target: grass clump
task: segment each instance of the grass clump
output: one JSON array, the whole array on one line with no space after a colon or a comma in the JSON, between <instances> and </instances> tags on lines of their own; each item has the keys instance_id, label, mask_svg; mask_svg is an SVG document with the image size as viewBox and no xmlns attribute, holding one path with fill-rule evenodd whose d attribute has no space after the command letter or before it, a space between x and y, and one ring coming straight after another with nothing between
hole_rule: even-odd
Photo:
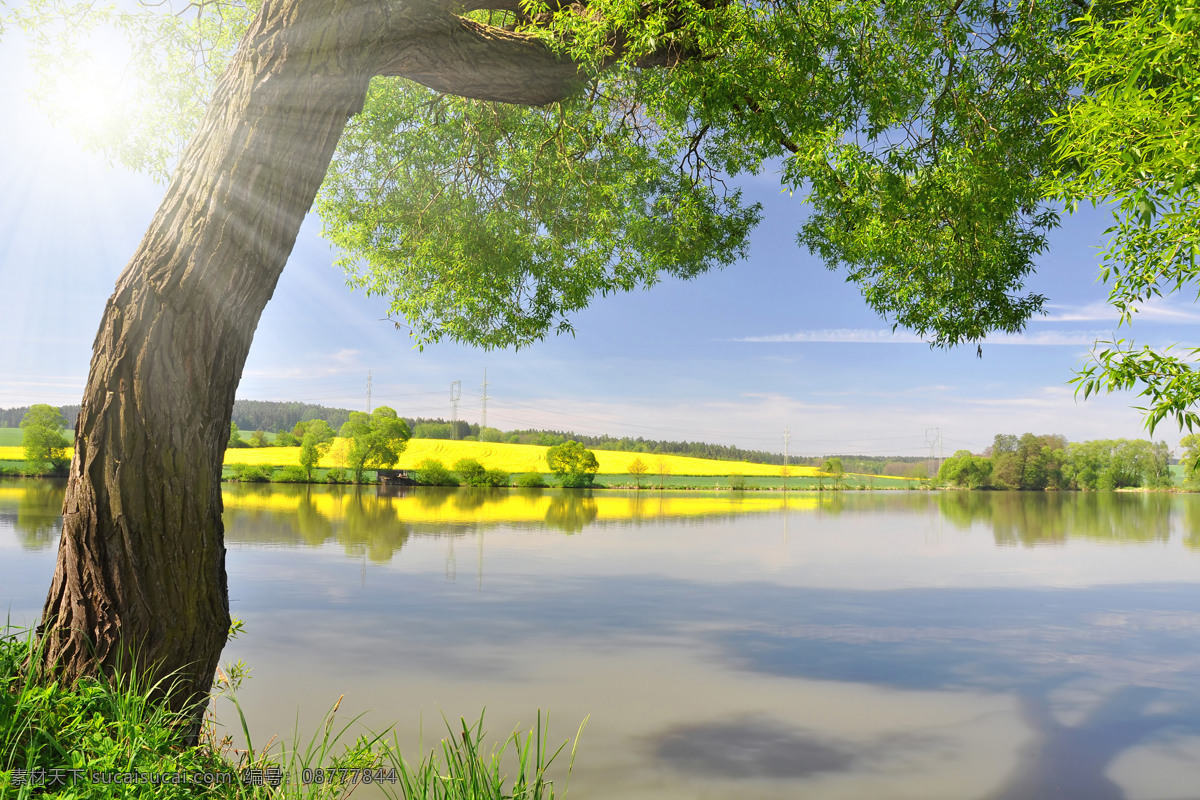
<instances>
[{"instance_id":1,"label":"grass clump","mask_svg":"<svg viewBox=\"0 0 1200 800\"><path fill-rule=\"evenodd\" d=\"M171 686L153 685L138 679L84 680L75 686L27 680L26 665L37 661L36 644L31 632L0 626L0 799L104 800L164 798L168 800L332 800L350 797L361 784L378 784L386 796L408 800L555 800L555 787L546 772L568 743L550 753L540 711L535 730L514 732L504 744L485 754L482 718L472 726L461 720L461 733L447 727L450 735L414 767L402 758L397 742L369 732L346 744L358 717L340 726L334 724L341 699L331 708L319 730L305 742L296 730L291 747L272 738L262 749L253 748L248 724L234 693L248 670L240 663L219 671L212 695L232 701L248 748L235 751L230 735L217 740L215 721L209 709L199 745L185 746L182 741L183 719L150 699L160 687L169 694ZM577 733L566 772L569 777L579 739Z\"/></svg>"},{"instance_id":2,"label":"grass clump","mask_svg":"<svg viewBox=\"0 0 1200 800\"><path fill-rule=\"evenodd\" d=\"M56 681L39 683L27 679L24 665L37 659L32 634L8 628L0 631L0 797L18 799L46 796L63 800L114 798L164 798L171 800L201 797L268 797L250 792L237 793L235 768L211 747L183 747L180 742L180 717L148 698L160 687L137 680L84 680L72 688ZM208 776L227 782L226 791L194 782L193 776ZM107 776L146 775L145 783L114 783Z\"/></svg>"}]
</instances>

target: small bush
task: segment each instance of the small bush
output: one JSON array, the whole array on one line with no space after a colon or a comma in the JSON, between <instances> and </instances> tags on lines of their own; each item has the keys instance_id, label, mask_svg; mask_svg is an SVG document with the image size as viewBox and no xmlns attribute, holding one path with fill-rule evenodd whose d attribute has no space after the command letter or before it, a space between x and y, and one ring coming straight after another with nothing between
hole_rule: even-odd
<instances>
[{"instance_id":1,"label":"small bush","mask_svg":"<svg viewBox=\"0 0 1200 800\"><path fill-rule=\"evenodd\" d=\"M418 484L430 486L459 486L459 480L440 460L428 458L419 464L414 478Z\"/></svg>"},{"instance_id":2,"label":"small bush","mask_svg":"<svg viewBox=\"0 0 1200 800\"><path fill-rule=\"evenodd\" d=\"M513 485L523 488L546 488L547 484L541 473L532 472L519 475Z\"/></svg>"},{"instance_id":3,"label":"small bush","mask_svg":"<svg viewBox=\"0 0 1200 800\"><path fill-rule=\"evenodd\" d=\"M729 485L732 490L745 490L747 486L747 482L744 475L738 473L734 473L729 476Z\"/></svg>"},{"instance_id":4,"label":"small bush","mask_svg":"<svg viewBox=\"0 0 1200 800\"><path fill-rule=\"evenodd\" d=\"M335 484L347 483L348 481L345 469L339 467L335 467L326 471L325 479L326 483Z\"/></svg>"},{"instance_id":5,"label":"small bush","mask_svg":"<svg viewBox=\"0 0 1200 800\"><path fill-rule=\"evenodd\" d=\"M484 485L491 487L508 487L510 484L510 473L497 469L490 469L485 472L483 477Z\"/></svg>"},{"instance_id":6,"label":"small bush","mask_svg":"<svg viewBox=\"0 0 1200 800\"><path fill-rule=\"evenodd\" d=\"M270 466L262 465L253 465L238 463L229 465L230 468L233 473L231 480L239 482L269 482L272 476L273 470Z\"/></svg>"},{"instance_id":7,"label":"small bush","mask_svg":"<svg viewBox=\"0 0 1200 800\"><path fill-rule=\"evenodd\" d=\"M287 483L308 483L308 477L304 467L296 465L292 465L283 467L276 472L274 479L276 482Z\"/></svg>"},{"instance_id":8,"label":"small bush","mask_svg":"<svg viewBox=\"0 0 1200 800\"><path fill-rule=\"evenodd\" d=\"M486 470L478 460L471 458L461 458L454 465L454 470L461 477L463 482L468 486L486 486L485 480Z\"/></svg>"}]
</instances>

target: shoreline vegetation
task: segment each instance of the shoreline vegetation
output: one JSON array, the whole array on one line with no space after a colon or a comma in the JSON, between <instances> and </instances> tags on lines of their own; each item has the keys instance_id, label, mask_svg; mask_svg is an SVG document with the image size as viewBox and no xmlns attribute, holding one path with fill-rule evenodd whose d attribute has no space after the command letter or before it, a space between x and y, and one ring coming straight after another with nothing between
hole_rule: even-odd
<instances>
[{"instance_id":1,"label":"shoreline vegetation","mask_svg":"<svg viewBox=\"0 0 1200 800\"><path fill-rule=\"evenodd\" d=\"M1058 435L999 435L981 455L961 450L946 458L843 456L797 459L795 465L734 461L642 451L587 449L576 441L545 433L545 445L497 440L506 434L497 430L484 441L470 434L466 439L449 439L451 426L421 421L413 433L436 434L431 438L399 438L388 455L370 462L358 455L358 439L335 435L324 420L305 420L289 431L243 433L233 426L221 478L228 482L314 484L379 484L377 467L403 471L398 482L405 485L645 490L760 491L851 491L957 489L982 490L1095 490L1186 491L1200 489L1194 466L1200 459L1200 436L1185 437L1182 463L1173 465L1167 443L1138 440L1099 440L1073 443ZM66 430L43 432L44 439L58 442L41 457L31 457L28 430L0 428L0 477L63 477L73 453ZM319 442L309 443L315 424L326 432Z\"/></svg>"},{"instance_id":2,"label":"shoreline vegetation","mask_svg":"<svg viewBox=\"0 0 1200 800\"><path fill-rule=\"evenodd\" d=\"M386 796L416 800L551 800L565 794L583 728L555 750L548 746L548 716L539 711L536 724L528 730L517 730L490 749L482 715L474 724L460 718L458 731L447 719L447 735L414 764L402 758L394 729L380 733L360 729L358 716L345 723L337 717L340 698L308 739L296 730L290 743L273 736L263 748L255 748L235 692L249 672L241 662L218 670L206 708L198 743L189 745L183 736L189 721L171 713L158 696L171 688L138 679L86 680L74 686L30 678L26 670L38 645L32 631L0 625L0 797L25 800L39 796L101 800L124 798L247 800L331 800L348 796L360 785L376 784ZM220 700L230 701L247 747L235 749L232 736L220 732L213 707ZM568 760L560 792L548 769L564 754Z\"/></svg>"}]
</instances>

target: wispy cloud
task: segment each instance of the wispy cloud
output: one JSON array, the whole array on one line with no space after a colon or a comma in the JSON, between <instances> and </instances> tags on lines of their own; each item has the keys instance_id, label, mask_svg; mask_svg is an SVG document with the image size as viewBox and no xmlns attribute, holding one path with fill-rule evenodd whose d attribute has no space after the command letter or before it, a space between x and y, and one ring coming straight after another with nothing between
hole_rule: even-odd
<instances>
[{"instance_id":1,"label":"wispy cloud","mask_svg":"<svg viewBox=\"0 0 1200 800\"><path fill-rule=\"evenodd\" d=\"M1116 325L1118 313L1114 307L1104 302L1096 302L1078 306L1063 304L1047 304L1047 308L1053 311L1048 316L1036 318L1033 322L1045 322L1050 323L1092 321L1109 321ZM1174 303L1157 298L1138 307L1135 320L1163 323L1190 324L1200 324L1200 315L1191 304Z\"/></svg>"},{"instance_id":2,"label":"wispy cloud","mask_svg":"<svg viewBox=\"0 0 1200 800\"><path fill-rule=\"evenodd\" d=\"M926 340L908 331L892 331L888 329L822 329L818 330L805 330L788 333L741 337L735 338L734 342L753 343L831 343L854 344L929 344ZM1016 334L992 334L981 343L995 345L1058 346L1091 345L1094 341L1110 336L1108 331L1044 331Z\"/></svg>"}]
</instances>

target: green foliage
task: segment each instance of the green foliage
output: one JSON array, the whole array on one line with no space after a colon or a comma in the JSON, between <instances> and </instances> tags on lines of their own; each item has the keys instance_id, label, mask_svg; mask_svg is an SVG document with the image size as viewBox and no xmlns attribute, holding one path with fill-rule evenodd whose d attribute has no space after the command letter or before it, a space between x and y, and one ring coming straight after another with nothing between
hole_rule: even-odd
<instances>
[{"instance_id":1,"label":"green foliage","mask_svg":"<svg viewBox=\"0 0 1200 800\"><path fill-rule=\"evenodd\" d=\"M637 488L640 488L642 477L649 469L645 462L638 458L634 458L627 466L627 472L634 477Z\"/></svg>"},{"instance_id":2,"label":"green foliage","mask_svg":"<svg viewBox=\"0 0 1200 800\"><path fill-rule=\"evenodd\" d=\"M1153 443L1147 440L1097 440L1071 444L1068 449L1064 474L1077 489L1108 491L1115 489L1130 487L1162 488L1171 485L1169 465L1170 452L1165 442Z\"/></svg>"},{"instance_id":3,"label":"green foliage","mask_svg":"<svg viewBox=\"0 0 1200 800\"><path fill-rule=\"evenodd\" d=\"M299 446L301 443L301 439L289 431L281 429L276 433L273 444L277 447L290 447Z\"/></svg>"},{"instance_id":4,"label":"green foliage","mask_svg":"<svg viewBox=\"0 0 1200 800\"><path fill-rule=\"evenodd\" d=\"M350 449L347 455L347 466L352 471L355 483L362 483L362 473L367 469L391 468L405 448L410 437L409 425L389 407L381 405L368 415L362 412L351 412L350 418L341 430L340 435L351 440Z\"/></svg>"},{"instance_id":5,"label":"green foliage","mask_svg":"<svg viewBox=\"0 0 1200 800\"><path fill-rule=\"evenodd\" d=\"M582 66L578 92L537 109L457 98L390 77L373 80L364 108L347 128L316 205L354 285L388 298L419 344L448 338L490 347L528 344L553 331L570 331L569 316L597 295L649 286L666 276L689 278L740 259L760 210L726 187L725 179L780 163L783 190L807 192L812 206L797 240L832 268L844 267L873 309L942 347L975 341L994 331L1019 332L1045 301L1024 286L1058 216L1051 200L1118 203L1103 277L1112 283L1112 302L1125 322L1145 300L1195 285L1200 207L1196 175L1200 13L1194 5L1150 2L1092 3L1078 22L1079 0L997 4L988 0L858 0L755 4L594 0L586 4L528 2L519 15L475 11L476 23L513 26ZM32 0L5 14L31 37L38 73L51 80L76 66L92 28L110 24L130 38L135 74L155 76L109 118L87 121L104 151L116 160L161 173L190 134L217 77L257 10L258 3L200 3L178 13L91 3ZM1114 338L1075 379L1081 393L1142 388L1150 430L1167 416L1193 426L1200 382L1189 351L1157 350Z\"/></svg>"},{"instance_id":6,"label":"green foliage","mask_svg":"<svg viewBox=\"0 0 1200 800\"><path fill-rule=\"evenodd\" d=\"M504 437L503 431L493 427L481 427L478 436L478 440L484 442L492 442L497 443L503 441Z\"/></svg>"},{"instance_id":7,"label":"green foliage","mask_svg":"<svg viewBox=\"0 0 1200 800\"><path fill-rule=\"evenodd\" d=\"M559 479L563 487L576 488L590 485L593 477L600 467L594 454L575 441L569 440L549 448L546 455L549 468Z\"/></svg>"},{"instance_id":8,"label":"green foliage","mask_svg":"<svg viewBox=\"0 0 1200 800\"><path fill-rule=\"evenodd\" d=\"M1194 1L1175 4L1144 0L1126 3L1091 3L1071 44L1070 80L1085 87L1075 102L1054 120L1062 168L1055 185L1056 193L1071 205L1115 203L1114 224L1107 231L1101 278L1110 285L1109 300L1123 325L1131 322L1143 303L1175 292L1195 293L1200 287L1197 257L1200 253L1200 104L1200 8ZM1167 416L1190 430L1200 419L1192 408L1200 397L1200 374L1193 365L1198 349L1137 347L1132 340L1098 341L1090 362L1073 380L1084 397L1100 391L1139 390L1146 403L1142 408L1150 432Z\"/></svg>"},{"instance_id":9,"label":"green foliage","mask_svg":"<svg viewBox=\"0 0 1200 800\"><path fill-rule=\"evenodd\" d=\"M262 430L258 428L251 436L249 442L249 447L261 448L270 446L270 441L266 433Z\"/></svg>"},{"instance_id":10,"label":"green foliage","mask_svg":"<svg viewBox=\"0 0 1200 800\"><path fill-rule=\"evenodd\" d=\"M342 484L348 482L346 470L340 467L336 467L327 470L325 476L326 483L331 484Z\"/></svg>"},{"instance_id":11,"label":"green foliage","mask_svg":"<svg viewBox=\"0 0 1200 800\"><path fill-rule=\"evenodd\" d=\"M252 465L241 463L236 463L227 465L233 474L231 480L238 482L271 482L274 471L272 467L265 465Z\"/></svg>"},{"instance_id":12,"label":"green foliage","mask_svg":"<svg viewBox=\"0 0 1200 800\"><path fill-rule=\"evenodd\" d=\"M975 489L989 485L993 468L993 461L986 457L972 455L968 450L958 450L954 455L943 462L937 477L942 482L966 488Z\"/></svg>"},{"instance_id":13,"label":"green foliage","mask_svg":"<svg viewBox=\"0 0 1200 800\"><path fill-rule=\"evenodd\" d=\"M67 465L65 450L70 444L63 433L68 425L58 409L45 404L34 404L24 416L20 424L23 434L23 443L27 467L34 470L44 469L48 465L50 469L57 473L64 471Z\"/></svg>"},{"instance_id":14,"label":"green foliage","mask_svg":"<svg viewBox=\"0 0 1200 800\"><path fill-rule=\"evenodd\" d=\"M18 798L40 795L45 787L20 786L14 781L16 769L24 772L79 769L118 773L234 772L235 767L208 747L184 748L180 744L178 731L184 721L148 698L155 688L170 692L170 683L149 687L139 676L102 681L85 678L73 687L58 682L38 683L23 674L23 664L37 647L31 634L0 629L0 796ZM190 800L196 796L196 786L185 784L136 787L96 787L86 798L122 797ZM226 793L231 799L234 793L228 786Z\"/></svg>"},{"instance_id":15,"label":"green foliage","mask_svg":"<svg viewBox=\"0 0 1200 800\"><path fill-rule=\"evenodd\" d=\"M469 486L484 486L485 467L477 460L472 458L461 458L454 465L454 471L457 472L464 483Z\"/></svg>"},{"instance_id":16,"label":"green foliage","mask_svg":"<svg viewBox=\"0 0 1200 800\"><path fill-rule=\"evenodd\" d=\"M739 473L732 473L729 477L729 485L731 490L739 491L747 489L747 481L745 476Z\"/></svg>"},{"instance_id":17,"label":"green foliage","mask_svg":"<svg viewBox=\"0 0 1200 800\"><path fill-rule=\"evenodd\" d=\"M728 191L705 170L681 169L680 156L688 160L694 132L683 118L630 102L634 96L645 99L635 74L619 71L603 78L605 85L538 109L475 101L438 93L401 79L373 79L363 111L350 121L316 205L325 225L324 234L345 253L339 261L355 286L391 299L392 315L403 318L419 345L447 338L489 347L524 346L552 332L570 332L569 314L587 306L593 296L651 286L665 275L689 279L715 266L730 265L745 254L749 228L759 220L759 207L742 205L739 191Z\"/></svg>"},{"instance_id":18,"label":"green foliage","mask_svg":"<svg viewBox=\"0 0 1200 800\"><path fill-rule=\"evenodd\" d=\"M1044 297L1021 290L1059 217L1045 201L1044 173L1052 158L1052 144L1042 127L1043 120L1065 104L1069 87L1062 48L1075 12L1067 0L1026 5L972 0L956 3L854 1L805 4L786 22L781 12L766 29L780 32L770 41L797 72L803 62L811 73L792 76L785 70L768 71L775 50L763 46L762 66L754 65L739 78L754 96L788 98L771 104L774 119L781 104L793 105L788 133L796 148L785 164L785 185L797 189L809 186L813 209L797 239L831 268L844 266L872 309L941 347L975 341L994 331L1018 332L1043 307ZM801 85L808 99L795 96Z\"/></svg>"},{"instance_id":19,"label":"green foliage","mask_svg":"<svg viewBox=\"0 0 1200 800\"><path fill-rule=\"evenodd\" d=\"M541 473L532 472L522 474L516 478L514 485L521 488L545 488L547 484Z\"/></svg>"},{"instance_id":20,"label":"green foliage","mask_svg":"<svg viewBox=\"0 0 1200 800\"><path fill-rule=\"evenodd\" d=\"M289 465L278 469L272 476L273 482L288 483L311 483L311 472L302 466L294 465Z\"/></svg>"},{"instance_id":21,"label":"green foliage","mask_svg":"<svg viewBox=\"0 0 1200 800\"><path fill-rule=\"evenodd\" d=\"M414 426L412 434L413 438L426 439L454 439L452 426L448 423L421 422Z\"/></svg>"},{"instance_id":22,"label":"green foliage","mask_svg":"<svg viewBox=\"0 0 1200 800\"><path fill-rule=\"evenodd\" d=\"M1067 440L1062 435L1048 435L1036 436L1030 432L1019 437L1000 434L995 437L991 455L993 464L992 479L999 487L1034 491L1065 488L1066 484L1062 470L1066 457Z\"/></svg>"},{"instance_id":23,"label":"green foliage","mask_svg":"<svg viewBox=\"0 0 1200 800\"><path fill-rule=\"evenodd\" d=\"M301 448L299 456L299 462L310 482L312 472L321 459L328 451L335 437L334 431L326 421L319 419L315 419L296 426L302 433Z\"/></svg>"},{"instance_id":24,"label":"green foliage","mask_svg":"<svg viewBox=\"0 0 1200 800\"><path fill-rule=\"evenodd\" d=\"M1192 433L1182 438L1180 444L1183 451L1180 460L1180 465L1183 471L1183 489L1190 491L1200 491L1200 433Z\"/></svg>"},{"instance_id":25,"label":"green foliage","mask_svg":"<svg viewBox=\"0 0 1200 800\"><path fill-rule=\"evenodd\" d=\"M438 486L460 486L460 479L439 460L428 458L419 463L414 479L421 485Z\"/></svg>"},{"instance_id":26,"label":"green foliage","mask_svg":"<svg viewBox=\"0 0 1200 800\"><path fill-rule=\"evenodd\" d=\"M501 747L485 753L483 718L470 725L460 719L461 730L450 734L417 764L410 764L383 734L348 736L360 718L337 722L339 699L307 741L297 732L293 740L257 749L235 691L250 671L241 661L218 670L213 697L233 704L246 749L232 750L231 737L218 741L212 716L207 717L199 746L184 746L179 735L188 723L151 698L160 689L170 694L170 683L152 687L135 674L129 679L97 680L85 678L75 685L31 680L23 669L37 650L32 633L0 628L0 796L17 800L41 796L75 800L193 800L200 796L217 800L342 800L360 787L348 783L298 782L305 772L371 769L396 781L397 794L410 800L554 800L556 787L546 772L571 742L550 749L547 718L540 712L532 730L512 732ZM39 780L37 787L22 780L34 772L47 775L64 770L171 775L178 773L220 775L230 779L203 786L190 782L131 785L90 783L68 778L63 790ZM292 779L281 788L239 780L239 773L249 768ZM584 724L580 725L569 753L566 775L568 781Z\"/></svg>"},{"instance_id":27,"label":"green foliage","mask_svg":"<svg viewBox=\"0 0 1200 800\"><path fill-rule=\"evenodd\" d=\"M510 486L511 481L511 476L508 472L498 469L487 469L484 475L484 485L497 488Z\"/></svg>"},{"instance_id":28,"label":"green foliage","mask_svg":"<svg viewBox=\"0 0 1200 800\"><path fill-rule=\"evenodd\" d=\"M240 431L236 422L231 421L230 426L230 435L227 447L230 448L241 448L249 446L244 440L242 440Z\"/></svg>"},{"instance_id":29,"label":"green foliage","mask_svg":"<svg viewBox=\"0 0 1200 800\"><path fill-rule=\"evenodd\" d=\"M542 800L555 800L554 783L545 776L548 768L562 753L569 741L565 742L552 752L548 743L548 719L539 711L536 726L522 736L520 731L513 732L501 746L485 756L483 749L484 734L482 717L472 726L461 718L459 732L446 725L450 735L416 769L399 759L397 765L404 797L414 800ZM578 730L570 752L566 775L569 780L585 720ZM516 771L511 787L504 786L514 763ZM506 755L511 745L512 755Z\"/></svg>"}]
</instances>

